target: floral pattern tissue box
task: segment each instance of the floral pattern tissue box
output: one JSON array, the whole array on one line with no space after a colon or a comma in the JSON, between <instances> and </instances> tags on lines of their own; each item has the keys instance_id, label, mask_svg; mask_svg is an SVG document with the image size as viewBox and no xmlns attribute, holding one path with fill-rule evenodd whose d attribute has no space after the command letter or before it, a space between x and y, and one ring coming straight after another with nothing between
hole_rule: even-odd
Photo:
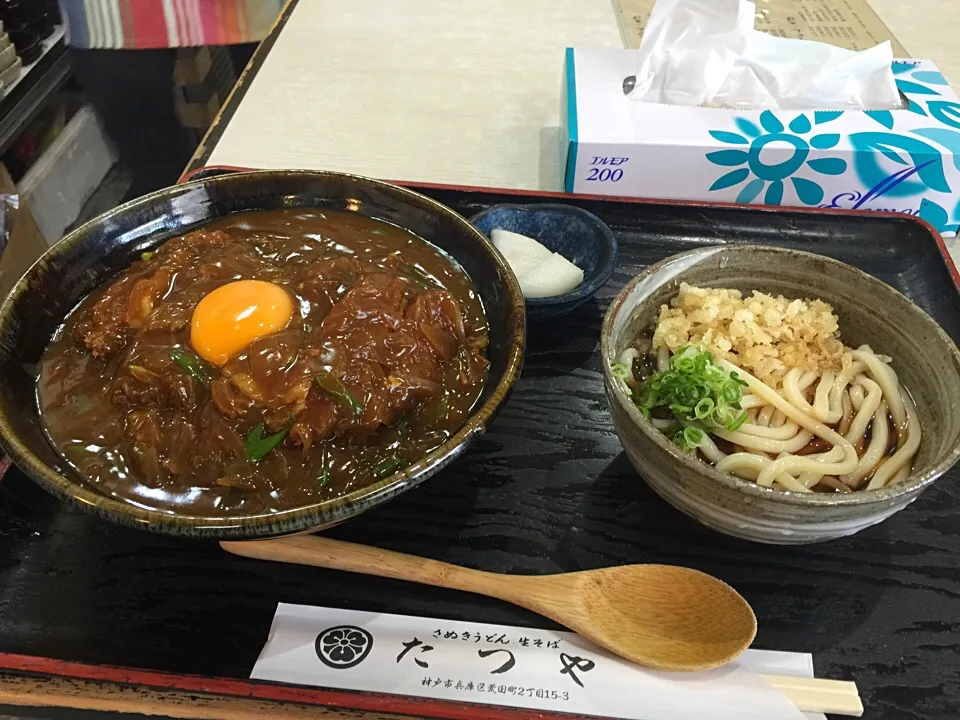
<instances>
[{"instance_id":1,"label":"floral pattern tissue box","mask_svg":"<svg viewBox=\"0 0 960 720\"><path fill-rule=\"evenodd\" d=\"M565 191L587 194L898 212L923 218L946 236L956 235L960 224L960 102L934 64L927 60L896 60L892 68L905 104L901 110L741 110L654 104L632 101L624 95L624 80L634 73L635 58L630 50L566 50L561 113L564 135Z\"/></svg>"}]
</instances>

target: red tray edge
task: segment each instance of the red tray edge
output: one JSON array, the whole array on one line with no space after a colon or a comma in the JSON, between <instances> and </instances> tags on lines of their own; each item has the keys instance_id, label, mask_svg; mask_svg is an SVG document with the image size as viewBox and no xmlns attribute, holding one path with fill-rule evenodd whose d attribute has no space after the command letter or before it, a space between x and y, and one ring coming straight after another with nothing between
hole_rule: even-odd
<instances>
[{"instance_id":1,"label":"red tray edge","mask_svg":"<svg viewBox=\"0 0 960 720\"><path fill-rule=\"evenodd\" d=\"M88 664L45 657L0 652L0 670L20 675L109 683L143 688L198 693L241 699L293 703L368 712L386 712L442 720L543 720L550 717L559 720L617 720L612 718L587 717L569 713L458 702L419 697L357 691L326 689L263 681L169 673L133 668Z\"/></svg>"}]
</instances>

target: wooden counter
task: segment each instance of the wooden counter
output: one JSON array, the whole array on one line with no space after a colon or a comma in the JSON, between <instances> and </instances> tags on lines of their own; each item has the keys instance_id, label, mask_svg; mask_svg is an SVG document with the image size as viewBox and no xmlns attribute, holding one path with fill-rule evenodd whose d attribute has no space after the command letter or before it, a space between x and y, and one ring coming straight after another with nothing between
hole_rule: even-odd
<instances>
[{"instance_id":1,"label":"wooden counter","mask_svg":"<svg viewBox=\"0 0 960 720\"><path fill-rule=\"evenodd\" d=\"M465 0L441 4L428 0L372 0L359 4L326 0L299 1L257 73L205 152L205 163L252 167L330 169L394 180L533 190L561 190L559 138L560 85L563 48L623 46L614 4L608 0ZM960 25L960 4L952 0L919 0L913 3L873 0L875 9L912 56L932 58L957 89L960 85L960 47L955 38Z\"/></svg>"}]
</instances>

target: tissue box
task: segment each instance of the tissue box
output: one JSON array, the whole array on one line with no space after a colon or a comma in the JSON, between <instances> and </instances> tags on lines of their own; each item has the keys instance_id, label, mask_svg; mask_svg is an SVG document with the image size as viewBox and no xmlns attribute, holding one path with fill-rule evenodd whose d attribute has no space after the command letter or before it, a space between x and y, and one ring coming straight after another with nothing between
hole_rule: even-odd
<instances>
[{"instance_id":1,"label":"tissue box","mask_svg":"<svg viewBox=\"0 0 960 720\"><path fill-rule=\"evenodd\" d=\"M589 194L899 212L921 217L947 236L956 235L960 224L960 102L932 62L925 60L898 60L892 65L897 84L908 105L895 111L735 110L651 104L628 99L623 92L624 79L634 73L636 60L632 51L619 49L578 50L566 49L562 107L566 192Z\"/></svg>"}]
</instances>

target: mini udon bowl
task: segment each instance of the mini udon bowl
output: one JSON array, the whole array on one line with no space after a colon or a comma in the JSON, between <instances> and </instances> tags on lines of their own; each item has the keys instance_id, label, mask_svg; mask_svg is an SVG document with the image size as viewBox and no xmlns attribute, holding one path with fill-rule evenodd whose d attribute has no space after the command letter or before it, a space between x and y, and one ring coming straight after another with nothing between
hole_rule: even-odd
<instances>
[{"instance_id":1,"label":"mini udon bowl","mask_svg":"<svg viewBox=\"0 0 960 720\"><path fill-rule=\"evenodd\" d=\"M0 446L27 475L52 494L121 524L167 534L222 539L269 537L321 529L350 518L423 482L463 454L503 405L520 373L525 342L525 304L513 272L485 236L454 211L420 194L382 182L336 173L285 171L260 171L220 176L168 188L126 204L80 227L51 248L20 280L0 307ZM489 373L480 397L464 424L448 441L399 473L334 499L274 513L204 517L147 509L101 493L96 486L64 463L44 435L39 419L32 371L64 317L87 295L162 242L223 216L242 211L325 207L374 217L406 229L431 242L456 260L471 278L481 296L489 327Z\"/></svg>"},{"instance_id":2,"label":"mini udon bowl","mask_svg":"<svg viewBox=\"0 0 960 720\"><path fill-rule=\"evenodd\" d=\"M960 393L960 355L954 343L930 317L893 288L855 268L816 254L771 247L739 245L704 248L673 256L650 267L629 282L613 301L604 319L601 338L606 394L616 431L631 463L648 484L668 503L714 530L749 540L778 544L806 544L847 536L879 522L903 509L960 459L960 414L955 409ZM878 353L891 356L894 369L916 403L922 428L922 439L910 476L902 482L880 489L838 493L796 493L761 486L721 472L681 450L640 413L621 382L615 382L609 366L637 335L653 330L660 307L675 297L682 281L697 286L755 290L791 298L819 298L831 304L839 318L841 337L847 346L869 345Z\"/></svg>"}]
</instances>

